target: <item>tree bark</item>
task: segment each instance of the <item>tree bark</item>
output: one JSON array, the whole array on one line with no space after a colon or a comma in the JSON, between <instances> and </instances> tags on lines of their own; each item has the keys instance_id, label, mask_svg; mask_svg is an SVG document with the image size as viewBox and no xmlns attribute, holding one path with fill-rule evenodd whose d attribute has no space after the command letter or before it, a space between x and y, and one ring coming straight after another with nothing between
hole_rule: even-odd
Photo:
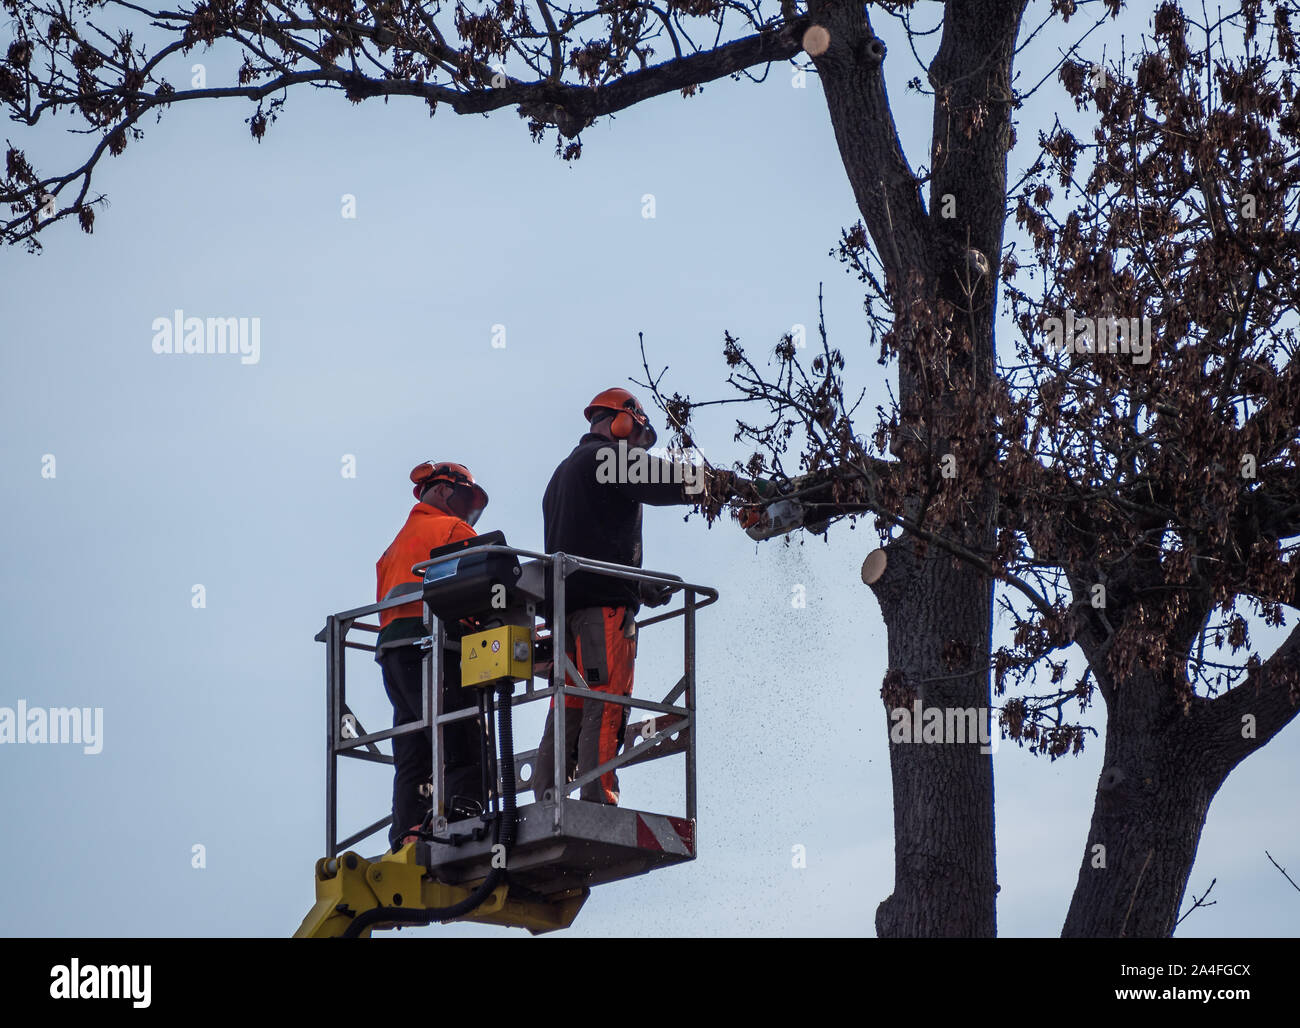
<instances>
[{"instance_id":1,"label":"tree bark","mask_svg":"<svg viewBox=\"0 0 1300 1028\"><path fill-rule=\"evenodd\" d=\"M1168 937L1174 930L1210 803L1234 767L1268 742L1300 714L1300 629L1298 625L1273 655L1236 687L1215 698L1193 697L1186 711L1176 699L1176 682L1144 674L1116 684L1099 671L1098 679L1107 708L1105 761L1100 777L1086 846L1075 889L1062 932L1063 937ZM1081 639L1095 672L1105 664L1096 637Z\"/></svg>"},{"instance_id":2,"label":"tree bark","mask_svg":"<svg viewBox=\"0 0 1300 1028\"><path fill-rule=\"evenodd\" d=\"M913 725L912 742L890 742L895 838L895 881L893 893L880 904L875 918L879 937L993 937L996 933L996 882L992 759L978 744L926 744L915 737L921 726ZM989 706L989 660L992 584L934 548L921 559L907 541L886 546L888 557L884 573L872 586L887 626L889 668L902 671L901 692L885 691L886 727L891 727L888 711L900 708L976 709L986 726ZM974 641L972 662L982 670L956 677L941 659L945 641Z\"/></svg>"},{"instance_id":3,"label":"tree bark","mask_svg":"<svg viewBox=\"0 0 1300 1028\"><path fill-rule=\"evenodd\" d=\"M1222 781L1198 756L1196 731L1172 701L1173 684L1138 679L1120 684L1114 703L1108 705L1104 764L1099 779L1089 833L1077 884L1062 932L1062 937L1167 937L1172 934L1209 806ZM1170 698L1151 709L1137 698L1142 694Z\"/></svg>"}]
</instances>

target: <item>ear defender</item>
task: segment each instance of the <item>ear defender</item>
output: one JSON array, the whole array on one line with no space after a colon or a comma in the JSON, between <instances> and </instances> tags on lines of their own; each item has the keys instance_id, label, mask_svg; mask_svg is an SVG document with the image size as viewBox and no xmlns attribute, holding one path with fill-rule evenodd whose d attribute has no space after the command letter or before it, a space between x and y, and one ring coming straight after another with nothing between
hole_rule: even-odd
<instances>
[{"instance_id":1,"label":"ear defender","mask_svg":"<svg viewBox=\"0 0 1300 1028\"><path fill-rule=\"evenodd\" d=\"M613 419L610 426L611 434L620 439L627 439L632 435L636 424L631 414L626 412L620 412Z\"/></svg>"},{"instance_id":2,"label":"ear defender","mask_svg":"<svg viewBox=\"0 0 1300 1028\"><path fill-rule=\"evenodd\" d=\"M413 469L410 473L410 480L414 483L413 494L416 500L420 500L428 479L433 474L434 466L429 462L424 462Z\"/></svg>"}]
</instances>

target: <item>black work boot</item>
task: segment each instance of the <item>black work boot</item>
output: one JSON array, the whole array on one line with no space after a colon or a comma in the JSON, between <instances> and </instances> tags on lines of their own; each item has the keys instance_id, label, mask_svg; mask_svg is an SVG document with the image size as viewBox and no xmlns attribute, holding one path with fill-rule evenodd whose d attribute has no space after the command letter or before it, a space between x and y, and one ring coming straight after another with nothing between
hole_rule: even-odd
<instances>
[{"instance_id":1,"label":"black work boot","mask_svg":"<svg viewBox=\"0 0 1300 1028\"><path fill-rule=\"evenodd\" d=\"M484 811L482 804L472 798L457 795L452 797L447 807L447 821L452 822L481 817Z\"/></svg>"}]
</instances>

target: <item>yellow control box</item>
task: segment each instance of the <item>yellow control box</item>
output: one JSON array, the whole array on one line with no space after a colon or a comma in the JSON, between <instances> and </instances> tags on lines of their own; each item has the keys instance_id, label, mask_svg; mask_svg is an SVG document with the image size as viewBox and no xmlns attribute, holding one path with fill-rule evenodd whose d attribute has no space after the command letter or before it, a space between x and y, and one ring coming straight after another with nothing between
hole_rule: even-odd
<instances>
[{"instance_id":1,"label":"yellow control box","mask_svg":"<svg viewBox=\"0 0 1300 1028\"><path fill-rule=\"evenodd\" d=\"M462 637L461 643L461 675L463 687L488 686L504 680L525 682L533 677L531 631L525 626L507 625Z\"/></svg>"}]
</instances>

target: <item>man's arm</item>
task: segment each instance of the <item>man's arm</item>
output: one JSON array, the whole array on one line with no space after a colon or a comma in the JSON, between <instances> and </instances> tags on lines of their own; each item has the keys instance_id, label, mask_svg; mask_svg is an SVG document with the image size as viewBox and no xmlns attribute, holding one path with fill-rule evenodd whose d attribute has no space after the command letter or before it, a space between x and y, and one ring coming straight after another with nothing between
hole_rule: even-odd
<instances>
[{"instance_id":1,"label":"man's arm","mask_svg":"<svg viewBox=\"0 0 1300 1028\"><path fill-rule=\"evenodd\" d=\"M710 496L726 499L734 494L737 478L733 473L694 464L672 462L655 457L645 451L629 450L629 466L634 459L638 467L637 481L617 481L613 483L623 495L638 502L655 506L690 505L702 504Z\"/></svg>"}]
</instances>

